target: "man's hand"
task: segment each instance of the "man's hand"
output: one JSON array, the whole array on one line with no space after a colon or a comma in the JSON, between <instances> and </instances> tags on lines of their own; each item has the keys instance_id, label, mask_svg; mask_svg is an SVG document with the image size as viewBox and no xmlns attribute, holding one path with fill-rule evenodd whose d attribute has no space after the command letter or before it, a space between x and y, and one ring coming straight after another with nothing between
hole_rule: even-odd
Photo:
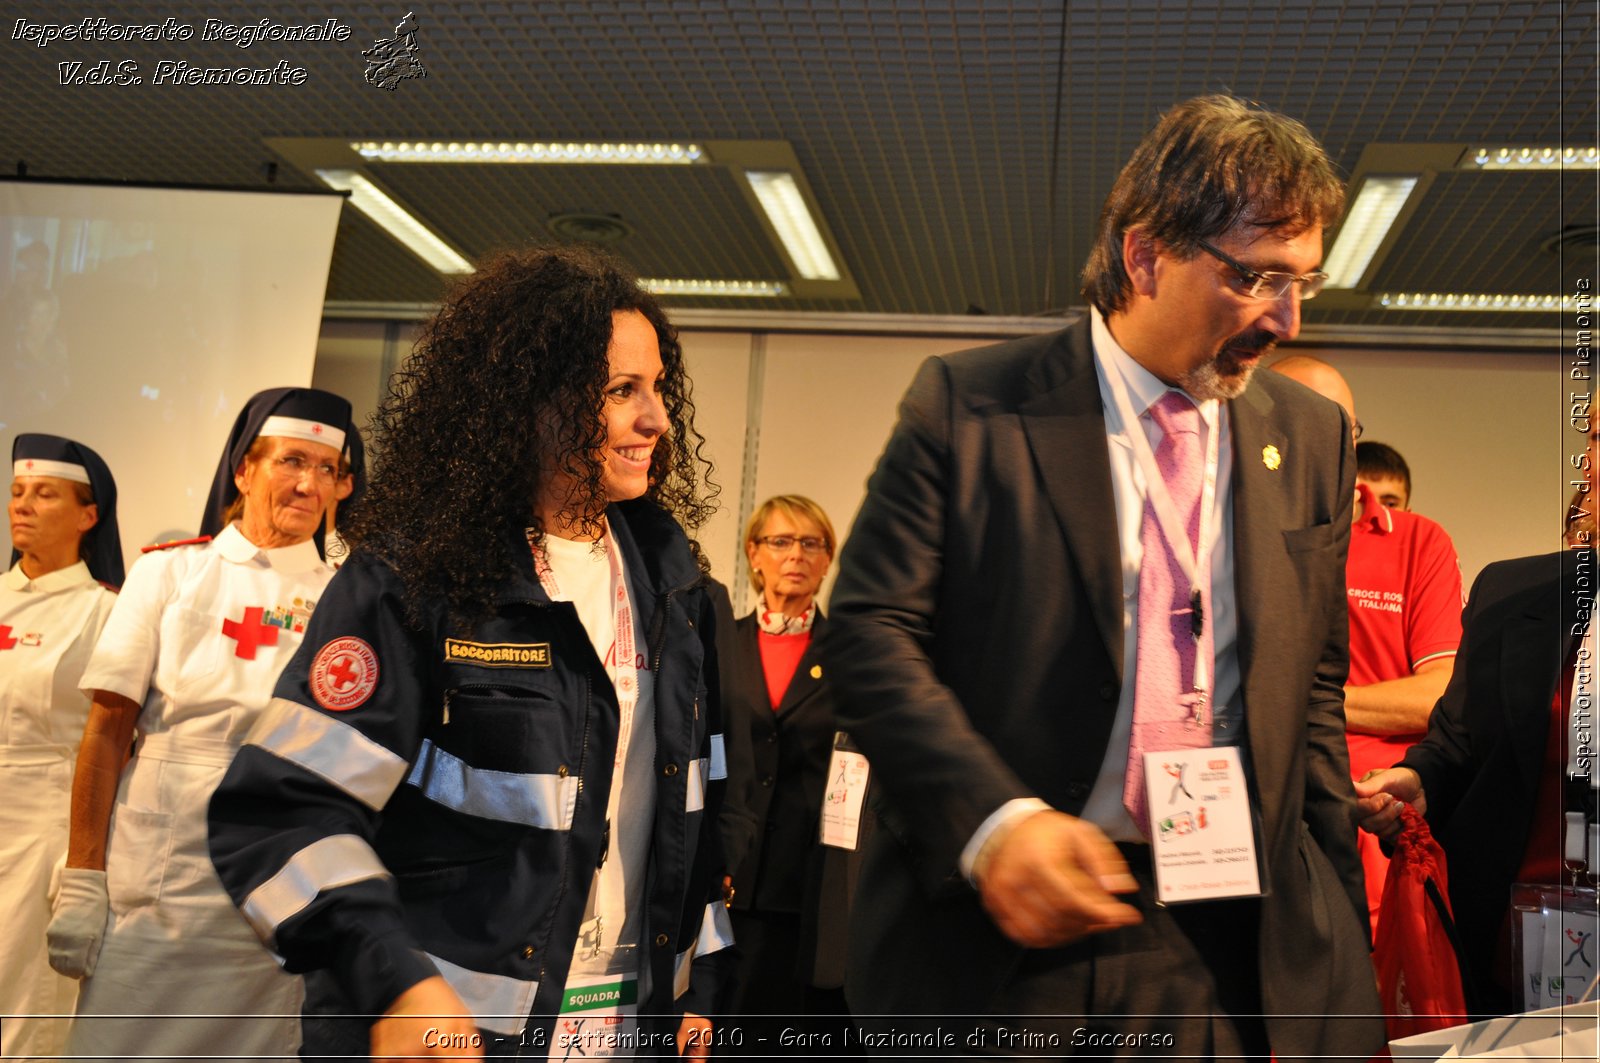
<instances>
[{"instance_id":1,"label":"man's hand","mask_svg":"<svg viewBox=\"0 0 1600 1063\"><path fill-rule=\"evenodd\" d=\"M371 1029L370 1050L372 1063L395 1063L406 1060L432 1058L478 1060L482 1059L482 1044L474 1016L441 976L434 976L412 986L400 995Z\"/></svg>"},{"instance_id":2,"label":"man's hand","mask_svg":"<svg viewBox=\"0 0 1600 1063\"><path fill-rule=\"evenodd\" d=\"M713 1026L711 1020L697 1014L686 1012L680 1024L677 1044L679 1056L686 1059L706 1059L710 1057L710 1051Z\"/></svg>"},{"instance_id":3,"label":"man's hand","mask_svg":"<svg viewBox=\"0 0 1600 1063\"><path fill-rule=\"evenodd\" d=\"M1426 813L1426 801L1419 774L1411 768L1396 767L1370 771L1354 784L1360 818L1359 826L1388 843L1398 836L1402 826L1400 816L1402 803L1412 804L1419 813Z\"/></svg>"},{"instance_id":4,"label":"man's hand","mask_svg":"<svg viewBox=\"0 0 1600 1063\"><path fill-rule=\"evenodd\" d=\"M1114 894L1134 893L1138 886L1117 849L1098 828L1084 820L1054 811L1041 811L1025 817L992 842L993 851L980 854L975 876L984 907L1002 931L1016 943L1032 948L1058 947L1085 936L1139 923L1142 918L1138 910L1115 899Z\"/></svg>"}]
</instances>

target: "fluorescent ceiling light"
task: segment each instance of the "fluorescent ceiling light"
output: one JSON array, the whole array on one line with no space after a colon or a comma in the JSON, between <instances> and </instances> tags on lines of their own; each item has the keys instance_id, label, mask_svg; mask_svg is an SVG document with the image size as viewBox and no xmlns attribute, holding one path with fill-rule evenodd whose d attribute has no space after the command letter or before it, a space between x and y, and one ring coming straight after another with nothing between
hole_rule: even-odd
<instances>
[{"instance_id":1,"label":"fluorescent ceiling light","mask_svg":"<svg viewBox=\"0 0 1600 1063\"><path fill-rule=\"evenodd\" d=\"M1480 146L1474 149L1464 167L1475 167L1482 170L1600 170L1600 147L1547 146Z\"/></svg>"},{"instance_id":2,"label":"fluorescent ceiling light","mask_svg":"<svg viewBox=\"0 0 1600 1063\"><path fill-rule=\"evenodd\" d=\"M1416 176L1367 177L1348 212L1335 243L1326 258L1323 268L1329 275L1327 286L1331 288L1355 288L1367 271L1377 251L1419 180Z\"/></svg>"},{"instance_id":3,"label":"fluorescent ceiling light","mask_svg":"<svg viewBox=\"0 0 1600 1063\"><path fill-rule=\"evenodd\" d=\"M640 285L651 293L661 295L713 296L726 297L778 297L788 294L788 287L780 282L770 281L690 279L641 278Z\"/></svg>"},{"instance_id":4,"label":"fluorescent ceiling light","mask_svg":"<svg viewBox=\"0 0 1600 1063\"><path fill-rule=\"evenodd\" d=\"M841 276L811 215L793 175L783 171L746 171L745 176L799 274L807 280L838 281Z\"/></svg>"},{"instance_id":5,"label":"fluorescent ceiling light","mask_svg":"<svg viewBox=\"0 0 1600 1063\"><path fill-rule=\"evenodd\" d=\"M316 175L332 188L349 193L349 202L441 273L471 273L474 269L469 262L446 244L363 175L351 169L316 169Z\"/></svg>"},{"instance_id":6,"label":"fluorescent ceiling light","mask_svg":"<svg viewBox=\"0 0 1600 1063\"><path fill-rule=\"evenodd\" d=\"M1574 310L1576 305L1573 296L1511 294L1461 293L1385 292L1377 295L1376 304L1384 309L1416 311L1537 311Z\"/></svg>"},{"instance_id":7,"label":"fluorescent ceiling light","mask_svg":"<svg viewBox=\"0 0 1600 1063\"><path fill-rule=\"evenodd\" d=\"M680 165L704 162L707 158L700 146L691 143L507 142L368 142L352 142L351 147L366 159L392 163L466 163L485 164L506 163Z\"/></svg>"}]
</instances>

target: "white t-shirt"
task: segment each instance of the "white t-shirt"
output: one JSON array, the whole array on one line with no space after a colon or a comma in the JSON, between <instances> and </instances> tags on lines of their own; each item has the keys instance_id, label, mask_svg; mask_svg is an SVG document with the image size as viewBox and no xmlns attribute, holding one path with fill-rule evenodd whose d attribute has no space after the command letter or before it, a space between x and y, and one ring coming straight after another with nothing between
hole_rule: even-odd
<instances>
[{"instance_id":1,"label":"white t-shirt","mask_svg":"<svg viewBox=\"0 0 1600 1063\"><path fill-rule=\"evenodd\" d=\"M618 764L613 770L606 814L610 826L609 847L594 880L571 968L573 974L632 974L640 970L645 882L655 807L655 733L654 678L648 661L636 603L640 599L624 568L620 551L616 551L616 575L627 581L639 692L625 731L618 732ZM543 546L556 588L553 599L572 603L613 685L618 681L614 575L604 539L597 543L566 540L546 534ZM596 916L599 920L598 954L594 932Z\"/></svg>"}]
</instances>

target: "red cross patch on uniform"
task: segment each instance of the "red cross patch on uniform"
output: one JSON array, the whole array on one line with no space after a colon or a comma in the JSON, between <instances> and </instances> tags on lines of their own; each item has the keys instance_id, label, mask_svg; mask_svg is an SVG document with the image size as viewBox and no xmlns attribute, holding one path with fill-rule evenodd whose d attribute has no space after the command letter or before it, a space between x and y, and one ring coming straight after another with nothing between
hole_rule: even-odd
<instances>
[{"instance_id":1,"label":"red cross patch on uniform","mask_svg":"<svg viewBox=\"0 0 1600 1063\"><path fill-rule=\"evenodd\" d=\"M378 682L379 668L377 657L368 643L359 638L347 636L334 639L320 649L312 662L308 677L312 695L320 706L330 711L348 711L361 705L370 697Z\"/></svg>"},{"instance_id":2,"label":"red cross patch on uniform","mask_svg":"<svg viewBox=\"0 0 1600 1063\"><path fill-rule=\"evenodd\" d=\"M263 623L264 607L246 607L241 620L237 621L225 618L222 623L222 633L236 641L235 656L248 660L255 660L259 646L275 647L278 641L278 627Z\"/></svg>"}]
</instances>

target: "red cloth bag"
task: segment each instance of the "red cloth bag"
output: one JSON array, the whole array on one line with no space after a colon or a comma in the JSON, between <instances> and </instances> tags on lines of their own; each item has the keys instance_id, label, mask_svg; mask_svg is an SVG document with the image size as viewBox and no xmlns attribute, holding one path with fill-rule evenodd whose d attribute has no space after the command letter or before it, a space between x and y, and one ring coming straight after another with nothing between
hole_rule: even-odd
<instances>
[{"instance_id":1,"label":"red cloth bag","mask_svg":"<svg viewBox=\"0 0 1600 1063\"><path fill-rule=\"evenodd\" d=\"M1455 930L1448 899L1446 858L1421 815L1408 805L1402 809L1402 831L1397 840L1384 884L1373 956L1390 1040L1461 1024L1468 1019L1454 938Z\"/></svg>"}]
</instances>

